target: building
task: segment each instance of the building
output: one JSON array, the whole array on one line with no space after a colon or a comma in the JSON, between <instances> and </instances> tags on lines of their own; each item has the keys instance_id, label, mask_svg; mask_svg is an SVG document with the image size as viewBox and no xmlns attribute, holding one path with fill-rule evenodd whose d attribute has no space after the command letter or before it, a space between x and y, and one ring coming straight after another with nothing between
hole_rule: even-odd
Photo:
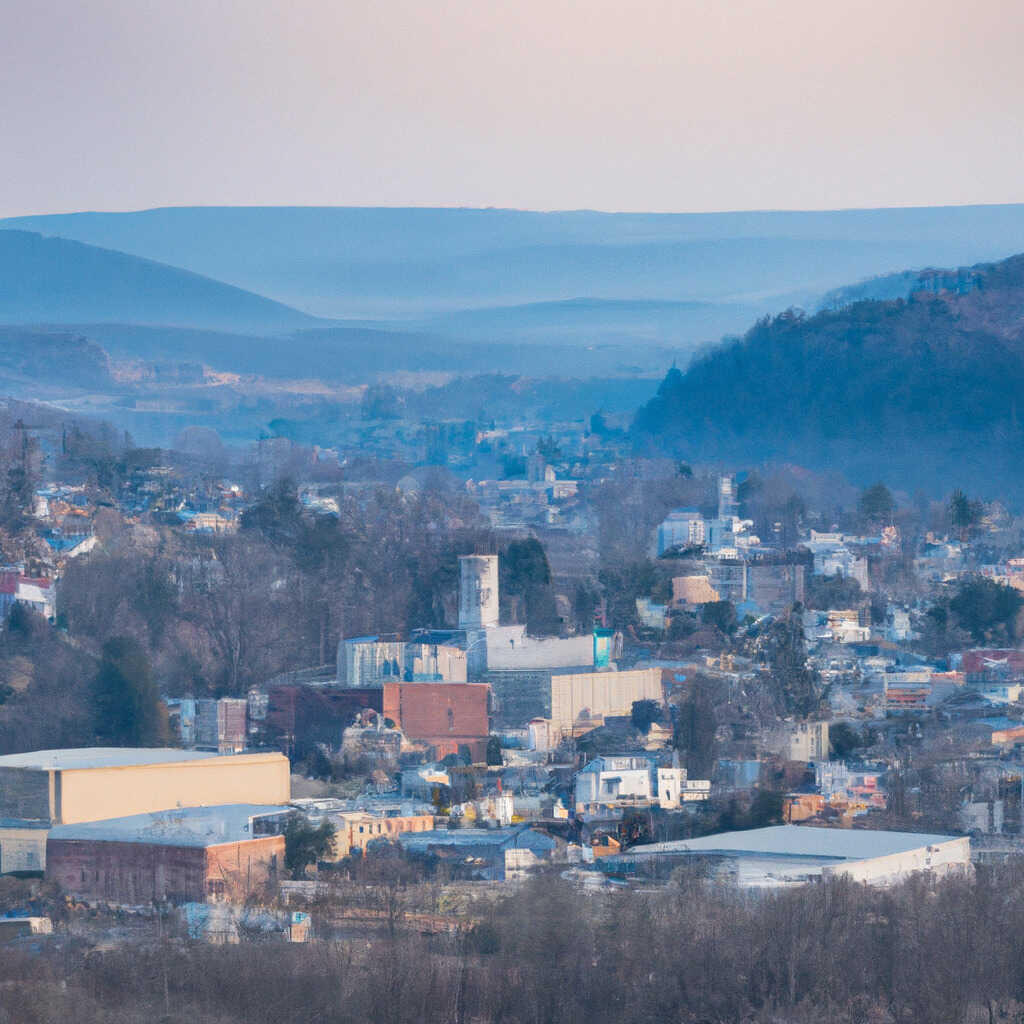
<instances>
[{"instance_id":1,"label":"building","mask_svg":"<svg viewBox=\"0 0 1024 1024\"><path fill-rule=\"evenodd\" d=\"M590 633L565 638L555 637L533 637L528 635L523 625L490 628L483 639L486 644L486 671L573 668L594 666L596 637Z\"/></svg>"},{"instance_id":2,"label":"building","mask_svg":"<svg viewBox=\"0 0 1024 1024\"><path fill-rule=\"evenodd\" d=\"M719 592L712 587L709 575L691 575L672 578L672 596L673 604L687 606L693 606L720 601Z\"/></svg>"},{"instance_id":3,"label":"building","mask_svg":"<svg viewBox=\"0 0 1024 1024\"><path fill-rule=\"evenodd\" d=\"M52 920L48 917L38 916L0 917L0 946L26 939L30 939L34 936L52 934Z\"/></svg>"},{"instance_id":4,"label":"building","mask_svg":"<svg viewBox=\"0 0 1024 1024\"><path fill-rule=\"evenodd\" d=\"M396 840L400 834L429 832L434 829L434 814L420 814L388 816L375 814L369 811L356 810L325 814L320 820L329 820L335 827L333 859L340 860L355 852L364 853L369 844L378 840Z\"/></svg>"},{"instance_id":5,"label":"building","mask_svg":"<svg viewBox=\"0 0 1024 1024\"><path fill-rule=\"evenodd\" d=\"M459 557L460 578L459 597L459 628L464 629L488 629L499 624L499 584L497 555L467 555Z\"/></svg>"},{"instance_id":6,"label":"building","mask_svg":"<svg viewBox=\"0 0 1024 1024\"><path fill-rule=\"evenodd\" d=\"M967 683L974 685L986 683L1000 683L1009 680L1024 681L1024 650L1016 649L996 649L974 649L963 652L959 657L959 666L965 674Z\"/></svg>"},{"instance_id":7,"label":"building","mask_svg":"<svg viewBox=\"0 0 1024 1024\"><path fill-rule=\"evenodd\" d=\"M166 700L170 725L185 748L197 747L222 753L238 753L246 748L248 734L248 703L247 699L225 698L219 700L209 699L179 698Z\"/></svg>"},{"instance_id":8,"label":"building","mask_svg":"<svg viewBox=\"0 0 1024 1024\"><path fill-rule=\"evenodd\" d=\"M340 685L350 688L374 687L389 681L400 681L404 678L405 656L405 643L396 637L364 636L342 640L339 645L337 663L337 678Z\"/></svg>"},{"instance_id":9,"label":"building","mask_svg":"<svg viewBox=\"0 0 1024 1024\"><path fill-rule=\"evenodd\" d=\"M30 577L19 567L0 568L0 616L5 617L14 605L18 604L35 612L48 619L54 618L56 614L56 586L54 581L45 577Z\"/></svg>"},{"instance_id":10,"label":"building","mask_svg":"<svg viewBox=\"0 0 1024 1024\"><path fill-rule=\"evenodd\" d=\"M603 858L599 867L612 874L630 874L640 870L669 870L688 860L698 860L709 866L717 877L730 880L742 888L775 888L840 877L876 885L893 885L921 871L937 876L971 872L970 843L968 837L784 825L738 832L721 833L700 838L638 846L618 856Z\"/></svg>"},{"instance_id":11,"label":"building","mask_svg":"<svg viewBox=\"0 0 1024 1024\"><path fill-rule=\"evenodd\" d=\"M663 697L661 668L650 668L621 671L558 674L551 677L551 698L550 707L551 731L553 737L576 735L602 724L606 716L630 716L634 701L653 700L661 703Z\"/></svg>"},{"instance_id":12,"label":"building","mask_svg":"<svg viewBox=\"0 0 1024 1024\"><path fill-rule=\"evenodd\" d=\"M512 827L492 829L467 828L429 832L400 834L396 839L405 850L429 855L452 864L454 869L480 880L502 881L524 876L532 869L552 859L557 847L556 841L544 833L529 828Z\"/></svg>"},{"instance_id":13,"label":"building","mask_svg":"<svg viewBox=\"0 0 1024 1024\"><path fill-rule=\"evenodd\" d=\"M463 683L467 682L467 652L454 645L409 642L405 646L405 669L403 677L404 681L427 682L448 682Z\"/></svg>"},{"instance_id":14,"label":"building","mask_svg":"<svg viewBox=\"0 0 1024 1024\"><path fill-rule=\"evenodd\" d=\"M256 835L253 823L260 815L280 813L279 806L241 804L184 808L53 827L47 841L46 878L74 898L129 905L168 901L178 903L227 900L237 902L275 886L284 864L285 840L282 835Z\"/></svg>"},{"instance_id":15,"label":"building","mask_svg":"<svg viewBox=\"0 0 1024 1024\"><path fill-rule=\"evenodd\" d=\"M384 683L382 703L384 717L395 722L408 739L420 741L433 747L440 759L449 754L468 754L473 762L484 762L489 731L489 688L486 684L470 683Z\"/></svg>"},{"instance_id":16,"label":"building","mask_svg":"<svg viewBox=\"0 0 1024 1024\"><path fill-rule=\"evenodd\" d=\"M652 803L656 785L652 760L644 757L622 756L595 758L576 774L574 786L574 800L577 812L584 812L589 808Z\"/></svg>"},{"instance_id":17,"label":"building","mask_svg":"<svg viewBox=\"0 0 1024 1024\"><path fill-rule=\"evenodd\" d=\"M802 722L786 723L779 727L767 730L762 741L765 750L778 755L786 760L804 762L828 761L830 749L829 723L825 721L804 721Z\"/></svg>"},{"instance_id":18,"label":"building","mask_svg":"<svg viewBox=\"0 0 1024 1024\"><path fill-rule=\"evenodd\" d=\"M263 726L269 738L286 750L320 744L336 749L341 745L344 731L363 711L370 710L380 713L382 709L382 691L380 687L360 687L352 688L295 684L285 684L269 687L266 693L266 709L263 720Z\"/></svg>"},{"instance_id":19,"label":"building","mask_svg":"<svg viewBox=\"0 0 1024 1024\"><path fill-rule=\"evenodd\" d=\"M349 688L375 687L385 682L410 681L467 682L467 655L465 650L453 644L400 641L395 637L367 636L342 640L339 645L337 663L338 682Z\"/></svg>"},{"instance_id":20,"label":"building","mask_svg":"<svg viewBox=\"0 0 1024 1024\"><path fill-rule=\"evenodd\" d=\"M690 780L686 769L677 765L672 767L659 767L656 772L657 794L658 804L662 809L669 810L676 809L684 804L705 801L710 798L711 780Z\"/></svg>"},{"instance_id":21,"label":"building","mask_svg":"<svg viewBox=\"0 0 1024 1024\"><path fill-rule=\"evenodd\" d=\"M697 510L689 508L682 508L671 511L657 529L656 554L660 556L673 549L682 549L703 545L705 538L705 526L703 518Z\"/></svg>"},{"instance_id":22,"label":"building","mask_svg":"<svg viewBox=\"0 0 1024 1024\"><path fill-rule=\"evenodd\" d=\"M43 751L0 757L0 872L44 870L47 834L52 827L187 807L233 803L284 804L290 797L289 760L277 752L223 756L212 753L174 749L84 748Z\"/></svg>"},{"instance_id":23,"label":"building","mask_svg":"<svg viewBox=\"0 0 1024 1024\"><path fill-rule=\"evenodd\" d=\"M603 756L595 758L576 774L574 782L574 802L577 813L600 813L601 809L657 805L665 809L676 809L684 803L706 800L710 797L710 780L688 780L686 769L678 767L657 767L653 757L628 756Z\"/></svg>"},{"instance_id":24,"label":"building","mask_svg":"<svg viewBox=\"0 0 1024 1024\"><path fill-rule=\"evenodd\" d=\"M745 592L745 600L760 612L770 614L784 614L795 604L804 602L805 596L805 566L798 564L753 564L745 564L746 583Z\"/></svg>"}]
</instances>

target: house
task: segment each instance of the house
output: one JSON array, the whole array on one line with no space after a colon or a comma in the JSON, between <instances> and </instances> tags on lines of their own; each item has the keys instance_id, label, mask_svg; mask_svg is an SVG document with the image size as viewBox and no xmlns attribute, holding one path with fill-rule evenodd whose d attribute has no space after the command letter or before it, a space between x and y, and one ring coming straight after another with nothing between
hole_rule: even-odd
<instances>
[{"instance_id":1,"label":"house","mask_svg":"<svg viewBox=\"0 0 1024 1024\"><path fill-rule=\"evenodd\" d=\"M260 815L280 813L280 806L242 804L184 808L53 827L47 841L46 878L74 898L126 905L166 902L220 901L241 902L248 896L264 893L273 888L284 865L285 839L279 834L255 835L254 822Z\"/></svg>"},{"instance_id":2,"label":"house","mask_svg":"<svg viewBox=\"0 0 1024 1024\"><path fill-rule=\"evenodd\" d=\"M665 809L676 809L684 803L706 800L710 797L710 780L689 780L685 769L678 767L657 767L654 759L640 756L603 756L595 758L576 774L574 782L574 802L577 813L593 813L605 808L658 805Z\"/></svg>"},{"instance_id":3,"label":"house","mask_svg":"<svg viewBox=\"0 0 1024 1024\"><path fill-rule=\"evenodd\" d=\"M7 567L0 570L0 616L6 617L15 604L19 604L50 620L56 616L56 582L48 577L29 577L21 567Z\"/></svg>"},{"instance_id":4,"label":"house","mask_svg":"<svg viewBox=\"0 0 1024 1024\"><path fill-rule=\"evenodd\" d=\"M47 834L53 827L206 804L243 803L284 804L290 797L289 762L279 753L264 753L221 756L212 753L165 748L83 748L41 751L0 757L0 873L44 870Z\"/></svg>"}]
</instances>

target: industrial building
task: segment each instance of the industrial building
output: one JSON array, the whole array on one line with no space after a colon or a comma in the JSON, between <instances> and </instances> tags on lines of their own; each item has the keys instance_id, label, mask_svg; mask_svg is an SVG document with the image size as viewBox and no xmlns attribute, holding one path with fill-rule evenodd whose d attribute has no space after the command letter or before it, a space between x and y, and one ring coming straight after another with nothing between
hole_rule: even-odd
<instances>
[{"instance_id":1,"label":"industrial building","mask_svg":"<svg viewBox=\"0 0 1024 1024\"><path fill-rule=\"evenodd\" d=\"M284 864L285 838L278 834L258 834L253 822L263 815L279 815L282 807L243 804L226 806L192 807L54 827L47 842L46 878L75 898L130 905L168 901L176 903L228 900L239 901L275 886Z\"/></svg>"},{"instance_id":2,"label":"industrial building","mask_svg":"<svg viewBox=\"0 0 1024 1024\"><path fill-rule=\"evenodd\" d=\"M551 700L550 705L551 733L553 737L577 735L602 724L606 717L631 715L633 702L644 700L663 701L662 674L660 667L622 671L559 674L551 676Z\"/></svg>"},{"instance_id":3,"label":"industrial building","mask_svg":"<svg viewBox=\"0 0 1024 1024\"><path fill-rule=\"evenodd\" d=\"M455 644L401 641L394 637L367 636L344 639L338 644L337 675L339 683L352 688L376 687L385 682L412 681L437 682L467 682L467 652Z\"/></svg>"},{"instance_id":4,"label":"industrial building","mask_svg":"<svg viewBox=\"0 0 1024 1024\"><path fill-rule=\"evenodd\" d=\"M304 746L321 743L333 749L339 745L345 729L352 724L360 713L370 710L380 713L382 709L382 691L380 687L355 687L321 686L288 683L268 688L263 724L269 739L288 750L294 750L297 744Z\"/></svg>"},{"instance_id":5,"label":"industrial building","mask_svg":"<svg viewBox=\"0 0 1024 1024\"><path fill-rule=\"evenodd\" d=\"M800 884L844 876L858 882L879 885L894 884L919 871L939 875L971 871L970 840L966 837L882 831L820 828L784 825L635 847L626 852L600 861L601 869L613 874L664 873L685 862L702 861L714 877L728 879L743 888L769 888Z\"/></svg>"},{"instance_id":6,"label":"industrial building","mask_svg":"<svg viewBox=\"0 0 1024 1024\"><path fill-rule=\"evenodd\" d=\"M436 756L441 758L449 754L467 753L473 762L485 760L489 728L489 688L486 684L424 683L385 683L383 687L382 712L385 718L393 720L409 739L426 743L435 748Z\"/></svg>"},{"instance_id":7,"label":"industrial building","mask_svg":"<svg viewBox=\"0 0 1024 1024\"><path fill-rule=\"evenodd\" d=\"M230 803L283 804L290 798L289 760L279 753L220 755L215 753L164 748L80 748L40 751L0 757L0 872L44 870L47 834L52 827L177 808Z\"/></svg>"}]
</instances>

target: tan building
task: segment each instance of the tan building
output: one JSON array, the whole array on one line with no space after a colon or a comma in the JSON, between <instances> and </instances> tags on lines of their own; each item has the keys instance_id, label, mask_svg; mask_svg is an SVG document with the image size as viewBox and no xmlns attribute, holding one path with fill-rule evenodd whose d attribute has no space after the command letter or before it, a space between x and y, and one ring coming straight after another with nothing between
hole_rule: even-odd
<instances>
[{"instance_id":1,"label":"tan building","mask_svg":"<svg viewBox=\"0 0 1024 1024\"><path fill-rule=\"evenodd\" d=\"M432 814L409 815L387 817L363 811L337 813L328 816L336 828L334 840L334 860L340 860L354 851L365 851L368 844L376 840L394 840L399 834L409 832L426 832L434 830L434 818Z\"/></svg>"},{"instance_id":2,"label":"tan building","mask_svg":"<svg viewBox=\"0 0 1024 1024\"><path fill-rule=\"evenodd\" d=\"M225 755L175 749L85 748L34 752L0 757L0 872L44 870L47 837L50 827L188 807L234 804L286 804L290 797L289 760L279 753Z\"/></svg>"},{"instance_id":3,"label":"tan building","mask_svg":"<svg viewBox=\"0 0 1024 1024\"><path fill-rule=\"evenodd\" d=\"M672 580L672 595L673 603L679 605L694 606L706 603L716 602L720 599L718 591L714 589L708 575L675 576Z\"/></svg>"},{"instance_id":4,"label":"tan building","mask_svg":"<svg viewBox=\"0 0 1024 1024\"><path fill-rule=\"evenodd\" d=\"M581 733L602 724L607 716L630 716L633 702L643 700L663 701L661 668L649 668L623 671L560 674L551 676L551 734L553 738Z\"/></svg>"}]
</instances>

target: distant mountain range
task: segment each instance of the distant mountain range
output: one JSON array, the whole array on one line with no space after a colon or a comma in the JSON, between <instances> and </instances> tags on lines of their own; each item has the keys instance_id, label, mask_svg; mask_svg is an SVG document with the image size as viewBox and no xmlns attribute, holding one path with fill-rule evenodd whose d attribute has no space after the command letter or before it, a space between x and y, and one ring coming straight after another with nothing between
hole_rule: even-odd
<instances>
[{"instance_id":1,"label":"distant mountain range","mask_svg":"<svg viewBox=\"0 0 1024 1024\"><path fill-rule=\"evenodd\" d=\"M222 326L234 329L279 330L317 324L316 318L261 296L179 268L73 240L46 237L29 231L0 230L0 322L59 324L95 320L147 324Z\"/></svg>"},{"instance_id":2,"label":"distant mountain range","mask_svg":"<svg viewBox=\"0 0 1024 1024\"><path fill-rule=\"evenodd\" d=\"M883 476L891 485L942 492L959 485L990 495L1024 492L1024 255L950 271L929 271L908 299L866 300L811 316L788 313L760 322L741 339L718 346L695 361L686 372L670 371L653 399L638 412L633 429L640 443L694 458L793 461L810 467L839 469L861 484Z\"/></svg>"},{"instance_id":3,"label":"distant mountain range","mask_svg":"<svg viewBox=\"0 0 1024 1024\"><path fill-rule=\"evenodd\" d=\"M115 359L186 360L241 373L340 380L399 370L488 371L564 376L655 376L674 361L685 366L693 354L789 306L836 308L860 299L906 297L934 271L901 271L906 266L963 265L1024 250L1024 205L794 213L668 214L543 213L478 209L190 208L13 218L0 222L0 323L72 329L97 340Z\"/></svg>"},{"instance_id":4,"label":"distant mountain range","mask_svg":"<svg viewBox=\"0 0 1024 1024\"><path fill-rule=\"evenodd\" d=\"M1001 258L1024 249L1024 205L843 211L691 214L615 214L581 211L543 213L495 209L367 208L167 208L128 213L89 213L13 218L0 222L0 227L34 231L103 247L181 267L324 317L375 320L424 316L491 306L517 306L575 298L710 303L737 307L729 331L746 329L751 305L761 314L794 305L811 306L827 291L864 278L916 266L959 265Z\"/></svg>"}]
</instances>

